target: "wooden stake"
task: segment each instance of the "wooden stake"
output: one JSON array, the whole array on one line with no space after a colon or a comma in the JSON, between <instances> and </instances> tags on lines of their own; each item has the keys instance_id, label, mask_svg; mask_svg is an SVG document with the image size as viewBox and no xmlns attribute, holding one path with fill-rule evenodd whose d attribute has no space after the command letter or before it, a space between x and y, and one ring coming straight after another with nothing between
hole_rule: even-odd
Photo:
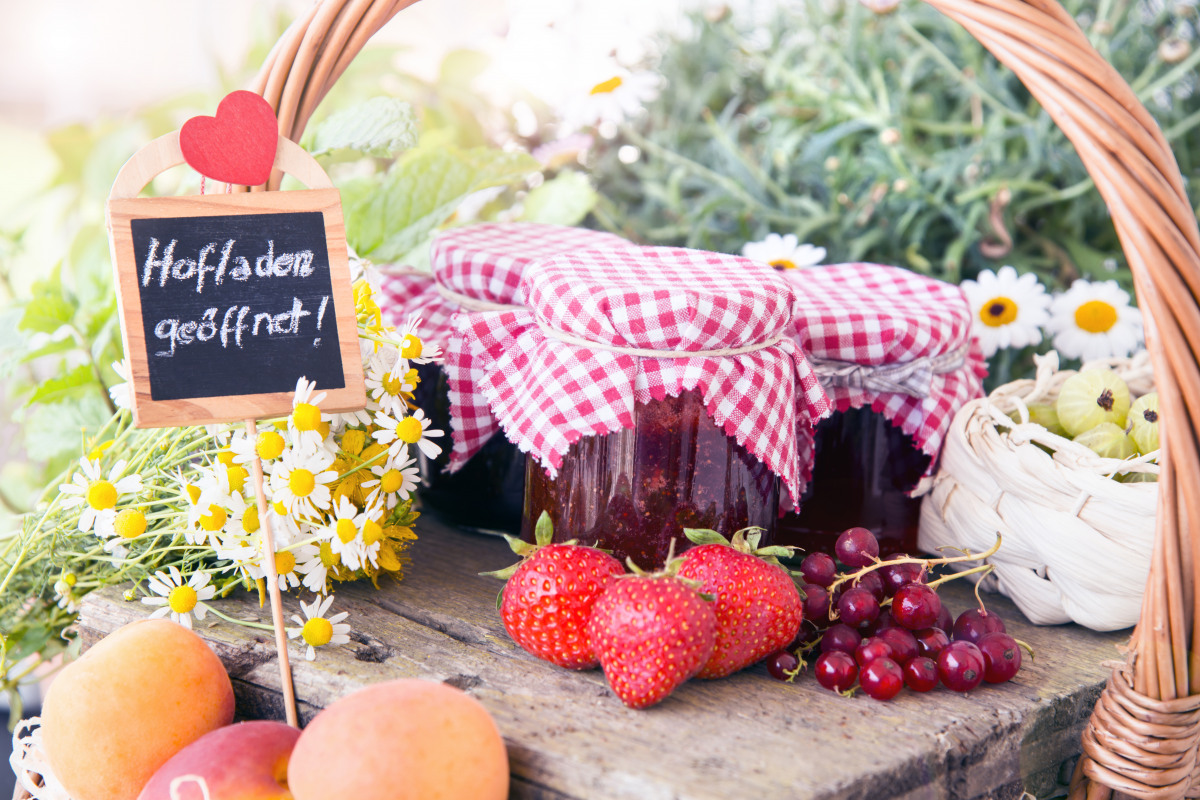
<instances>
[{"instance_id":1,"label":"wooden stake","mask_svg":"<svg viewBox=\"0 0 1200 800\"><path fill-rule=\"evenodd\" d=\"M275 566L275 550L269 519L261 459L256 454L252 464L260 526L260 545L276 637L276 645L287 724L293 727L299 727L288 652L281 597ZM252 418L245 421L247 433L252 444L258 439L256 421Z\"/></svg>"}]
</instances>

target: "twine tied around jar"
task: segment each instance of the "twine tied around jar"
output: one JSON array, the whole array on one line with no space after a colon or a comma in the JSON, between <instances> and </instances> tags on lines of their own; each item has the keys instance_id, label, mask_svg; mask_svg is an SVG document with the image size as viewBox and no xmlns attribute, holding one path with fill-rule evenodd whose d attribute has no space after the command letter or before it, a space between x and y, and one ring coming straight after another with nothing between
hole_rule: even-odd
<instances>
[{"instance_id":1,"label":"twine tied around jar","mask_svg":"<svg viewBox=\"0 0 1200 800\"><path fill-rule=\"evenodd\" d=\"M1077 767L1076 779L1080 773L1108 788L1136 798L1173 800L1200 795L1200 789L1191 789L1200 739L1200 696L1194 695L1172 700L1157 700L1137 692L1132 685L1132 666L1126 662L1103 662L1113 669L1083 736L1084 753ZM1083 797L1077 779L1071 797Z\"/></svg>"},{"instance_id":2,"label":"twine tied around jar","mask_svg":"<svg viewBox=\"0 0 1200 800\"><path fill-rule=\"evenodd\" d=\"M484 312L489 311L507 311L526 308L526 305L498 303L473 297L454 291L438 280L435 275L434 280L434 288L442 297L457 304L464 310Z\"/></svg>"},{"instance_id":3,"label":"twine tied around jar","mask_svg":"<svg viewBox=\"0 0 1200 800\"><path fill-rule=\"evenodd\" d=\"M898 393L926 399L931 393L933 376L956 371L965 365L969 349L968 343L956 349L936 356L929 356L892 364L872 365L823 358L810 354L805 354L824 387L836 386L878 393Z\"/></svg>"},{"instance_id":4,"label":"twine tied around jar","mask_svg":"<svg viewBox=\"0 0 1200 800\"><path fill-rule=\"evenodd\" d=\"M571 345L596 350L601 350L621 354L654 358L701 358L735 356L762 350L778 344L789 336L783 331L764 341L733 348L725 348L705 350L663 350L626 347L597 342L570 334L552 327L540 320L536 320L538 326L546 336Z\"/></svg>"}]
</instances>

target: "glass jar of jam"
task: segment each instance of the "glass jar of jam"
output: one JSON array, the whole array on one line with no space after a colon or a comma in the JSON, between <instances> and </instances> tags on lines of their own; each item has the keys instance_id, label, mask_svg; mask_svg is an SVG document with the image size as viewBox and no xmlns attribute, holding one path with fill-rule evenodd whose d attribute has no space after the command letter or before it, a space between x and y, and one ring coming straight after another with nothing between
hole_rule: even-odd
<instances>
[{"instance_id":1,"label":"glass jar of jam","mask_svg":"<svg viewBox=\"0 0 1200 800\"><path fill-rule=\"evenodd\" d=\"M601 436L583 437L570 446L554 479L531 458L527 470L523 537L532 540L532 527L543 511L549 512L557 541L578 539L581 543L606 547L622 562L628 557L647 570L664 564L673 539L676 554L689 546L683 528L712 528L729 537L738 530L753 525L764 529L763 545L770 542L778 514L778 479L754 456L721 429L707 414L701 394L695 390L634 406L634 426Z\"/></svg>"},{"instance_id":2,"label":"glass jar of jam","mask_svg":"<svg viewBox=\"0 0 1200 800\"><path fill-rule=\"evenodd\" d=\"M497 430L463 467L455 472L444 471L450 459L450 447L443 447L437 458L431 459L417 449L420 482L418 492L423 504L440 518L452 524L485 532L517 534L520 529L524 502L526 457ZM417 366L420 381L414 393L415 402L431 421L431 427L451 433L451 417L446 374L436 363Z\"/></svg>"},{"instance_id":3,"label":"glass jar of jam","mask_svg":"<svg viewBox=\"0 0 1200 800\"><path fill-rule=\"evenodd\" d=\"M814 464L812 478L802 495L799 511L785 514L778 522L776 544L798 546L806 552L820 551L832 555L837 536L848 528L860 526L871 530L879 540L881 556L916 552L921 499L908 496L929 467L930 457L914 445L913 438L894 426L885 416L868 407L840 410L818 423L814 432Z\"/></svg>"}]
</instances>

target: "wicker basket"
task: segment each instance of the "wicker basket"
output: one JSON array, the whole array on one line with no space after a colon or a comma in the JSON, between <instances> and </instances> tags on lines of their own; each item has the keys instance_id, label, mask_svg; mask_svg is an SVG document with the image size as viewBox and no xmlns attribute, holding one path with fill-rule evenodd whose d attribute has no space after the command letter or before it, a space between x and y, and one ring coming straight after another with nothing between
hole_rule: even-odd
<instances>
[{"instance_id":1,"label":"wicker basket","mask_svg":"<svg viewBox=\"0 0 1200 800\"><path fill-rule=\"evenodd\" d=\"M1004 538L1000 551L989 560L996 570L982 584L1009 596L1032 622L1043 624L1075 622L1097 630L1118 630L1137 623L1150 567L1158 483L1119 483L1110 477L1117 473L1160 472L1150 456L1127 462L1105 458L1028 420L1028 404L1054 402L1062 384L1074 371L1058 371L1056 353L1040 359L1036 380L1016 381L996 389L989 397L971 401L956 416L945 440L940 468L921 508L920 547L930 552L944 546L968 548L978 553L993 545L998 531ZM1113 368L1138 396L1154 390L1148 356L1144 353L1136 359L1099 362L1083 367Z\"/></svg>"},{"instance_id":2,"label":"wicker basket","mask_svg":"<svg viewBox=\"0 0 1200 800\"><path fill-rule=\"evenodd\" d=\"M1157 522L1149 579L1128 662L1114 672L1084 736L1084 752L1072 791L1073 800L1108 798L1112 789L1143 798L1177 798L1193 792L1200 726L1200 622L1200 534L1192 535L1188 526L1200 523L1200 388L1200 230L1171 149L1154 121L1125 81L1091 45L1073 18L1053 0L926 0L961 25L1017 75L1073 143L1109 209L1132 270L1140 306L1147 318L1147 337L1163 414ZM296 141L320 100L375 31L414 0L323 0L315 4L282 36L252 87L277 109L282 134Z\"/></svg>"}]
</instances>

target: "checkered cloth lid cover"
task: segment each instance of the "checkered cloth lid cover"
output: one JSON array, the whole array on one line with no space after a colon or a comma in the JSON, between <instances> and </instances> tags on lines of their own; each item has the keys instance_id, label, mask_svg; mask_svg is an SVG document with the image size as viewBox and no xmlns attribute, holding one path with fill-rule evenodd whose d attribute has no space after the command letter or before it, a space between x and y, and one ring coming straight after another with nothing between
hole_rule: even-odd
<instances>
[{"instance_id":1,"label":"checkered cloth lid cover","mask_svg":"<svg viewBox=\"0 0 1200 800\"><path fill-rule=\"evenodd\" d=\"M968 301L960 288L901 268L862 263L853 263L784 272L796 295L794 332L796 340L821 377L826 392L838 410L869 405L910 436L921 450L931 456L930 472L955 413L970 399L983 395L982 380L987 374L986 362L971 332L972 320ZM880 391L869 386L839 385L827 377L838 366L835 362L870 366L896 365L891 375L910 387L905 391ZM801 467L805 482L810 477L813 457L811 437L801 436Z\"/></svg>"},{"instance_id":2,"label":"checkered cloth lid cover","mask_svg":"<svg viewBox=\"0 0 1200 800\"><path fill-rule=\"evenodd\" d=\"M461 308L461 304L438 289L438 284L454 293L486 303L519 306L525 303L520 283L526 268L537 260L565 252L628 245L625 239L609 233L565 226L533 223L512 222L475 224L450 229L436 236L431 248L432 273L399 271L385 272L380 282L381 308L387 324L401 326L412 316L422 320L416 332L422 340L445 349L452 331L451 318Z\"/></svg>"},{"instance_id":3,"label":"checkered cloth lid cover","mask_svg":"<svg viewBox=\"0 0 1200 800\"><path fill-rule=\"evenodd\" d=\"M451 469L461 466L499 427L524 451L531 452L553 478L569 445L581 438L633 427L634 404L698 388L711 418L777 475L792 494L798 492L797 428L809 428L831 408L817 378L790 336L793 298L789 285L773 269L742 258L684 248L627 248L560 255L530 266L523 283L530 310L461 314L446 359L454 433ZM662 357L624 353L622 349L680 352L746 348L738 354Z\"/></svg>"}]
</instances>

